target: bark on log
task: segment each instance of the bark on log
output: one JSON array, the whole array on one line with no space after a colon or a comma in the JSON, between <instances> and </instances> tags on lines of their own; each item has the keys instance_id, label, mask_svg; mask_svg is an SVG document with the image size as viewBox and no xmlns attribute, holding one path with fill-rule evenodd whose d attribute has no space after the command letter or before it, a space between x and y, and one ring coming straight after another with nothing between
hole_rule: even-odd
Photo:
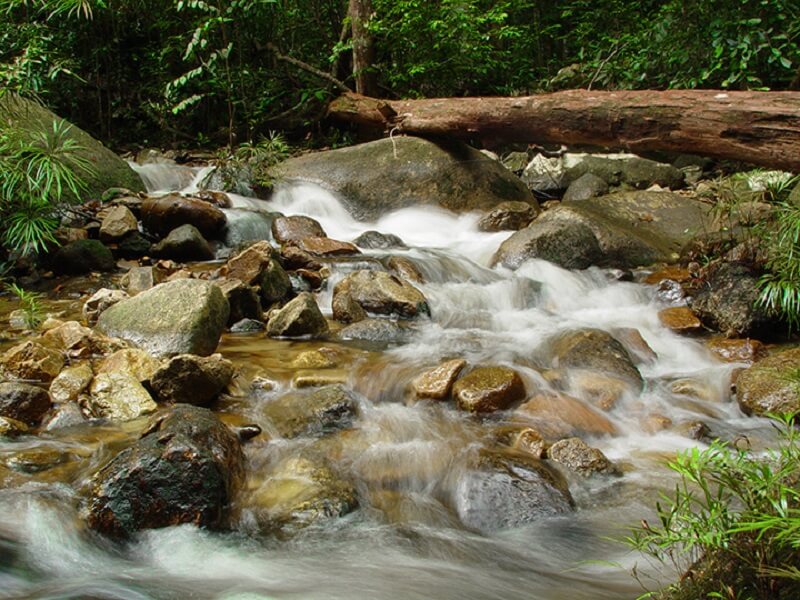
<instances>
[{"instance_id":1,"label":"bark on log","mask_svg":"<svg viewBox=\"0 0 800 600\"><path fill-rule=\"evenodd\" d=\"M634 151L669 151L742 161L800 173L800 92L741 92L696 90L596 92L587 90L570 90L550 94L526 97L485 97L408 100L381 100L349 93L332 101L328 115L338 120L421 136L479 139L487 143L554 143L622 148Z\"/></svg>"}]
</instances>

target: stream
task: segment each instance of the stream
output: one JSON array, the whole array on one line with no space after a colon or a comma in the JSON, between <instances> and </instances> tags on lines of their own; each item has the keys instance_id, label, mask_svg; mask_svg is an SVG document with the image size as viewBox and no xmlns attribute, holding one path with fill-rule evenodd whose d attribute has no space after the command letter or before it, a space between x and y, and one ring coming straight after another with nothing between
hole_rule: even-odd
<instances>
[{"instance_id":1,"label":"stream","mask_svg":"<svg viewBox=\"0 0 800 600\"><path fill-rule=\"evenodd\" d=\"M218 350L240 370L235 389L217 405L217 412L228 423L258 423L266 433L245 445L250 489L260 486L259 470L318 442L306 436L289 440L277 437L262 412L264 404L294 388L299 371L291 365L300 353L323 347L337 358L337 366L324 372L339 378L359 394L360 412L352 433L337 443L331 459L357 482L359 508L346 516L304 529L288 539L262 534L252 510L242 507L232 532L211 532L187 525L146 532L122 546L86 531L79 516L81 487L98 465L134 439L144 426L141 420L119 425L93 423L0 441L0 598L197 599L508 599L571 600L630 599L678 575L663 565L652 565L617 541L642 519L653 519L655 500L675 482L665 463L678 451L703 445L686 434L684 426L700 420L723 440L745 436L756 448L771 441L770 427L765 420L744 417L729 391L736 364L719 362L699 339L676 335L661 324L657 312L668 305L651 285L617 280L614 273L595 268L570 272L545 261L531 260L515 271L488 267L494 251L511 232L485 233L477 231L478 214L457 214L429 207L406 208L369 223L355 221L335 197L314 185L300 185L278 190L270 202L234 195L228 212L230 245L269 236L268 211L314 217L332 239L351 240L368 229L398 235L409 248L365 251L358 260L332 261L327 289L316 296L323 313L331 317L331 290L349 271L373 267L390 253L410 259L425 278L418 286L430 303L432 317L413 323L407 344L394 345L339 341L284 341L265 338L263 333L224 334ZM657 357L638 365L646 384L641 395L624 392L602 416L613 424L615 435L583 438L619 466L622 476L568 477L576 511L543 518L531 524L484 535L463 527L445 500L457 493L458 479L470 456L496 439L498 430L520 426L514 413L475 418L444 403L411 401L407 386L416 375L452 357L464 358L471 366L491 364L514 367L530 389L555 389L549 373L548 340L561 333L589 326L611 332L636 330ZM194 187L204 172L162 164L137 167L152 192ZM75 316L81 307L78 299L55 291L50 296L52 307ZM569 394L589 403L585 390L567 380ZM256 394L250 384L257 377L271 384ZM3 319L14 306L1 306ZM630 575L635 564L641 582ZM656 419L670 426L652 427Z\"/></svg>"}]
</instances>

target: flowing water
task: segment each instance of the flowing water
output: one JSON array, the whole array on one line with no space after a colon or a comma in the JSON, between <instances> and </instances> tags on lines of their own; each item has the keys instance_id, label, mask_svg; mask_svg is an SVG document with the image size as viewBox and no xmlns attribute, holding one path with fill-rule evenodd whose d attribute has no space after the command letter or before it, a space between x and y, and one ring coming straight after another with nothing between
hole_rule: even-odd
<instances>
[{"instance_id":1,"label":"flowing water","mask_svg":"<svg viewBox=\"0 0 800 600\"><path fill-rule=\"evenodd\" d=\"M718 362L699 340L678 336L663 327L656 313L665 306L652 286L618 280L598 268L574 273L533 259L515 272L489 268L492 254L509 233L480 233L475 214L458 215L428 207L404 208L373 223L356 222L332 195L308 184L280 190L270 202L235 196L229 213L230 239L238 241L268 237L270 212L308 215L318 220L333 239L350 240L370 228L401 237L408 249L365 252L364 260L332 263L328 289L317 295L320 306L329 316L332 285L354 268L374 268L390 253L412 260L426 281L419 286L430 302L432 318L414 323L408 344L380 346L333 341L273 341L259 334L225 335L218 350L237 364L240 372L236 387L217 409L230 423L257 422L267 433L246 445L250 491L264 485L262 470L321 442L309 438L281 439L263 413L263 406L291 389L298 373L291 363L301 352L324 347L338 364L329 371L359 393L360 412L352 430L325 447L336 468L356 481L360 507L345 517L307 528L289 539L260 534L257 512L245 502L238 510L233 530L224 534L185 526L147 532L125 545L115 545L84 530L80 517L80 488L97 466L136 437L143 424L86 425L0 442L0 598L110 598L321 599L380 598L631 599L643 590L629 573L635 563L646 585L676 574L656 571L612 538L620 538L642 518L652 518L653 501L674 481L663 463L677 451L701 444L682 434L681 425L700 420L722 438L745 436L756 446L770 437L763 421L744 417L730 397L730 380L736 365ZM601 417L611 422L616 435L585 439L622 467L622 477L569 478L577 511L493 534L477 534L461 526L450 505L470 456L495 441L500 430L522 426L512 413L479 420L444 404L410 401L407 386L412 377L446 359L461 356L471 365L498 364L514 367L523 377L529 390L560 387L589 405L592 395L570 376L557 382L552 379L548 342L559 333L584 327L600 328L615 334L635 328L657 357L638 365L647 383L642 394L624 391ZM152 190L166 191L194 185L200 173L153 165L138 168ZM255 378L271 382L256 393L250 385ZM59 307L74 311L80 304L67 298ZM655 418L673 425L658 429L647 425Z\"/></svg>"}]
</instances>

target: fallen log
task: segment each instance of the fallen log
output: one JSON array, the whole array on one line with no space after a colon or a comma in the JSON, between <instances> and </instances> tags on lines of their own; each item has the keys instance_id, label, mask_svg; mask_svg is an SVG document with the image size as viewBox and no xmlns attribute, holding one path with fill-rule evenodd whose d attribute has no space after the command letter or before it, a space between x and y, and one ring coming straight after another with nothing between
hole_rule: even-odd
<instances>
[{"instance_id":1,"label":"fallen log","mask_svg":"<svg viewBox=\"0 0 800 600\"><path fill-rule=\"evenodd\" d=\"M484 97L407 100L384 100L348 93L334 100L329 107L329 116L341 121L426 137L444 136L470 140L481 139L486 145L512 142L599 146L606 148L623 148L634 152L663 151L694 154L740 161L800 173L800 92L768 92L693 90L601 92L585 90L570 90L549 94L524 97Z\"/></svg>"}]
</instances>

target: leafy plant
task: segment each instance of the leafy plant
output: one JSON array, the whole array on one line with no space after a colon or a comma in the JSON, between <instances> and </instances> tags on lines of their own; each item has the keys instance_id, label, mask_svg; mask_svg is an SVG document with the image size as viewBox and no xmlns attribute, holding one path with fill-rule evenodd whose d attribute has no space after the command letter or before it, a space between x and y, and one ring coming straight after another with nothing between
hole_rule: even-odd
<instances>
[{"instance_id":1,"label":"leafy plant","mask_svg":"<svg viewBox=\"0 0 800 600\"><path fill-rule=\"evenodd\" d=\"M17 298L20 304L20 308L23 312L26 326L32 330L36 330L43 320L44 312L40 302L42 296L38 293L25 290L15 283L7 285L8 290Z\"/></svg>"},{"instance_id":2,"label":"leafy plant","mask_svg":"<svg viewBox=\"0 0 800 600\"><path fill-rule=\"evenodd\" d=\"M780 436L779 448L758 455L749 450L734 448L718 440L705 450L694 449L680 454L669 465L680 477L673 494L656 504L659 524L644 523L625 539L630 547L661 563L665 563L691 575L669 590L682 592L673 597L774 599L797 598L800 590L800 443L793 416L776 417Z\"/></svg>"}]
</instances>

